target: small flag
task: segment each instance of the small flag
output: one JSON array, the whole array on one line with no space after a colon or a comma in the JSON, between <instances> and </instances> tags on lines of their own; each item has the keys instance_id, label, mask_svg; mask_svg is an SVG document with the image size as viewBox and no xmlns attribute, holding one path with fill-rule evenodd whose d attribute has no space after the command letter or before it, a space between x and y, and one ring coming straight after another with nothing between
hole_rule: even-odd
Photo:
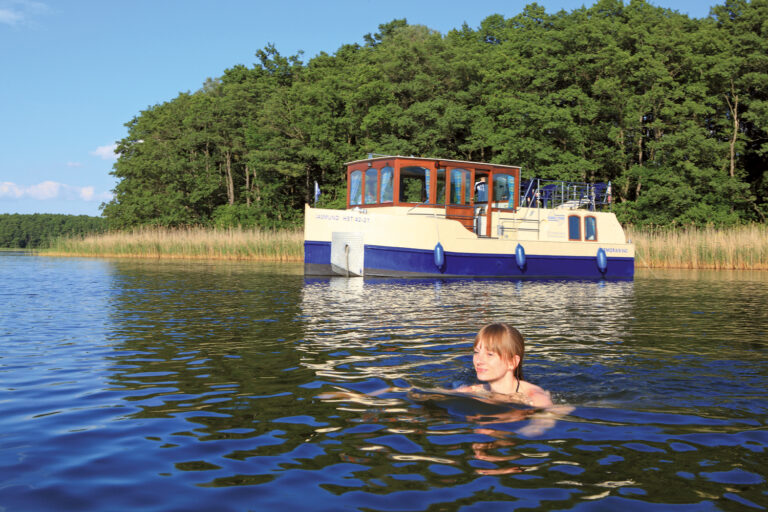
<instances>
[{"instance_id":1,"label":"small flag","mask_svg":"<svg viewBox=\"0 0 768 512\"><path fill-rule=\"evenodd\" d=\"M316 206L318 200L321 194L320 188L316 180L314 183L314 205Z\"/></svg>"}]
</instances>

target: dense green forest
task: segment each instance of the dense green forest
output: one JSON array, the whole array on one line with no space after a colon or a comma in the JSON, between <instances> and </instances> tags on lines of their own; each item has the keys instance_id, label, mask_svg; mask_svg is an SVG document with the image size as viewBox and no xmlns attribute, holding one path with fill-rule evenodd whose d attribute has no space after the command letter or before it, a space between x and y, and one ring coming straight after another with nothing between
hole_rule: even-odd
<instances>
[{"instance_id":1,"label":"dense green forest","mask_svg":"<svg viewBox=\"0 0 768 512\"><path fill-rule=\"evenodd\" d=\"M43 214L0 214L0 248L19 248L30 249L47 247L52 240L61 236L73 236L103 232L107 229L107 220L102 217L95 217L83 215Z\"/></svg>"},{"instance_id":2,"label":"dense green forest","mask_svg":"<svg viewBox=\"0 0 768 512\"><path fill-rule=\"evenodd\" d=\"M768 0L728 0L701 20L638 0L600 0L591 7L549 14L538 4L527 5L518 16L489 15L476 29L465 25L444 34L399 19L380 25L378 33L365 35L363 44L346 44L331 55L322 53L303 63L301 55L285 57L273 45L257 51L253 67L238 65L205 82L200 90L148 108L127 123L128 134L118 145L119 158L112 173L119 179L113 200L102 207L112 228L142 225L254 225L278 227L300 224L305 201L310 203L315 180L322 186L321 206L342 206L345 192L343 162L363 158L368 153L416 155L521 165L524 176L584 181L612 181L619 219L637 225L713 224L725 225L764 220L768 207Z\"/></svg>"}]
</instances>

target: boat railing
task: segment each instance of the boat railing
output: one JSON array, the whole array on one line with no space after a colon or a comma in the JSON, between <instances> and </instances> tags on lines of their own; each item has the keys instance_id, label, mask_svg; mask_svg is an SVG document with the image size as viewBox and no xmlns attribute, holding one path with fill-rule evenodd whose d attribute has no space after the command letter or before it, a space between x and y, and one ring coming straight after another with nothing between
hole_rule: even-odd
<instances>
[{"instance_id":1,"label":"boat railing","mask_svg":"<svg viewBox=\"0 0 768 512\"><path fill-rule=\"evenodd\" d=\"M520 205L525 207L540 208L556 208L571 209L586 208L592 211L608 208L610 210L612 205L611 182L601 183L572 182L557 180L547 180L535 178L521 182L521 190Z\"/></svg>"}]
</instances>

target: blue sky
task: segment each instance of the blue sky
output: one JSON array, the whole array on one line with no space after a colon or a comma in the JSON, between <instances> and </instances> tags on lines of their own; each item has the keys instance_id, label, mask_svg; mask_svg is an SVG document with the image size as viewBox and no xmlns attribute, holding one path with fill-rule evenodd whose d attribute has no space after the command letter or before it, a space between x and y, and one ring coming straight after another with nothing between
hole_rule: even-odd
<instances>
[{"instance_id":1,"label":"blue sky","mask_svg":"<svg viewBox=\"0 0 768 512\"><path fill-rule=\"evenodd\" d=\"M474 29L491 13L512 17L533 1L379 0L300 1L296 0L133 0L129 3L106 0L0 0L0 213L52 213L100 215L99 205L110 197L116 181L111 175L114 143L127 135L124 124L149 106L171 100L181 92L198 90L207 78L221 76L224 70L238 64L253 66L256 51L271 43L285 56L303 50L305 61L322 51L332 54L344 43L362 43L364 34L377 32L378 25L402 17L412 24L423 24L444 34L465 22ZM723 3L711 0L656 0L649 2L699 18L708 16L710 7ZM594 1L572 0L538 0L551 13L592 5Z\"/></svg>"}]
</instances>

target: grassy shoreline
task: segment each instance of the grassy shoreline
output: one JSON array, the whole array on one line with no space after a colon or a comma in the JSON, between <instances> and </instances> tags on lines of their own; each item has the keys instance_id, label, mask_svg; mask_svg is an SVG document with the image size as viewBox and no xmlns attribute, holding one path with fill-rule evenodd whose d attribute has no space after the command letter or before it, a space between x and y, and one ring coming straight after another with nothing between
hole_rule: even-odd
<instances>
[{"instance_id":1,"label":"grassy shoreline","mask_svg":"<svg viewBox=\"0 0 768 512\"><path fill-rule=\"evenodd\" d=\"M58 239L52 243L50 248L40 250L38 253L53 256L116 257L131 258L195 259L272 261L303 262L303 231L299 229L274 231L243 228L217 229L196 227L182 228L154 228L148 227L125 231L116 231L103 234L63 238Z\"/></svg>"},{"instance_id":2,"label":"grassy shoreline","mask_svg":"<svg viewBox=\"0 0 768 512\"><path fill-rule=\"evenodd\" d=\"M726 228L704 227L640 229L628 228L627 232L628 238L634 242L636 250L635 264L636 268L714 269L723 270L768 270L768 226L761 224L751 224Z\"/></svg>"},{"instance_id":3,"label":"grassy shoreline","mask_svg":"<svg viewBox=\"0 0 768 512\"><path fill-rule=\"evenodd\" d=\"M242 228L218 229L194 228L141 228L129 231L57 239L49 249L36 251L41 254L56 256L237 260L303 262L303 233L301 229L272 231ZM685 228L627 229L628 236L636 245L636 268L724 269L735 270L768 270L768 226L759 224L726 228Z\"/></svg>"}]
</instances>

